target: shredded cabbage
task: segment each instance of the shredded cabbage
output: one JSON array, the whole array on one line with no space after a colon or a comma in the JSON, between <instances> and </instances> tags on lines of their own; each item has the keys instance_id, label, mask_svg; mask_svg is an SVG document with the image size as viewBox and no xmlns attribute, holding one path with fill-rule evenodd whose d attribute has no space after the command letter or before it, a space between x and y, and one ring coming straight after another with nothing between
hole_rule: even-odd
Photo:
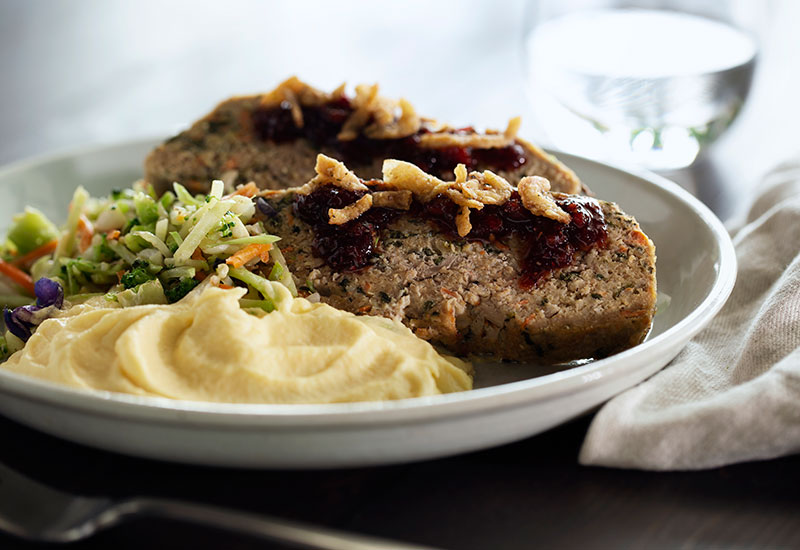
<instances>
[{"instance_id":1,"label":"shredded cabbage","mask_svg":"<svg viewBox=\"0 0 800 550\"><path fill-rule=\"evenodd\" d=\"M172 184L178 200L185 204L185 205L198 207L202 205L203 201L199 199L195 199L186 189L187 188L176 182Z\"/></svg>"},{"instance_id":2,"label":"shredded cabbage","mask_svg":"<svg viewBox=\"0 0 800 550\"><path fill-rule=\"evenodd\" d=\"M231 239L224 241L224 244L231 245L263 244L267 244L274 243L280 240L281 238L273 235L261 234L263 235L258 235L240 238Z\"/></svg>"},{"instance_id":3,"label":"shredded cabbage","mask_svg":"<svg viewBox=\"0 0 800 550\"><path fill-rule=\"evenodd\" d=\"M276 265L280 265L281 269L281 274L278 280L288 288L293 297L297 297L298 295L297 289L285 259L282 253L277 247L273 247L270 251L270 255L273 259Z\"/></svg>"},{"instance_id":4,"label":"shredded cabbage","mask_svg":"<svg viewBox=\"0 0 800 550\"><path fill-rule=\"evenodd\" d=\"M174 254L174 258L177 265L182 264L190 258L206 235L220 222L223 216L229 209L232 204L230 201L212 201L210 208L200 218L185 238Z\"/></svg>"},{"instance_id":5,"label":"shredded cabbage","mask_svg":"<svg viewBox=\"0 0 800 550\"><path fill-rule=\"evenodd\" d=\"M163 239L159 239L156 235L147 231L132 231L130 234L141 238L146 241L150 244L161 253L165 257L171 257L172 253L165 243L164 243Z\"/></svg>"},{"instance_id":6,"label":"shredded cabbage","mask_svg":"<svg viewBox=\"0 0 800 550\"><path fill-rule=\"evenodd\" d=\"M82 213L89 196L85 189L79 186L74 192L70 207L66 225L60 237L57 248L54 253L54 259L64 256L71 256L74 250L78 225L80 221L80 217Z\"/></svg>"},{"instance_id":7,"label":"shredded cabbage","mask_svg":"<svg viewBox=\"0 0 800 550\"><path fill-rule=\"evenodd\" d=\"M211 186L210 192L208 196L213 197L217 199L221 199L224 191L224 182L220 180L213 180Z\"/></svg>"},{"instance_id":8,"label":"shredded cabbage","mask_svg":"<svg viewBox=\"0 0 800 550\"><path fill-rule=\"evenodd\" d=\"M225 195L225 183L216 179L207 195L193 195L179 183L173 184L173 191L157 197L151 185L138 181L129 189L114 191L106 198L91 198L83 188L76 189L55 252L40 258L27 268L34 280L46 277L61 284L70 303L78 303L94 296L103 296L124 306L177 301L200 285L221 284L245 286L249 290L240 303L244 309L265 313L274 310L287 295L297 296L297 290L284 258L276 244L280 241L279 237L265 233L263 224L255 218L256 210L253 199L242 195ZM233 268L226 264L228 257L253 244L273 244L269 257L249 263L247 268ZM4 284L0 277L0 300L7 308L30 304L30 297L15 294L15 287ZM9 241L2 249L3 258L10 261L20 255L19 248ZM42 215L42 224L51 223Z\"/></svg>"}]
</instances>

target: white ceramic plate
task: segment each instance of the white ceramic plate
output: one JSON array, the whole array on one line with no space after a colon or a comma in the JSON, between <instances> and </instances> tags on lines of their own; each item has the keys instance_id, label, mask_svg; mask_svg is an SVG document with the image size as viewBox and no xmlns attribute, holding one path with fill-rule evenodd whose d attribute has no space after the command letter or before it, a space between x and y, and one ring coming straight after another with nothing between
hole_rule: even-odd
<instances>
[{"instance_id":1,"label":"white ceramic plate","mask_svg":"<svg viewBox=\"0 0 800 550\"><path fill-rule=\"evenodd\" d=\"M308 468L384 464L438 457L493 446L534 435L589 411L616 394L646 379L667 364L724 304L735 282L736 264L733 246L720 221L703 205L676 184L648 173L636 174L574 156L558 154L600 197L618 202L625 211L634 215L656 244L658 287L672 299L668 308L658 314L647 342L609 358L553 373L534 366L497 365L478 369L475 391L391 402L324 405L247 405L202 403L74 390L8 373L0 369L0 413L55 436L122 453L182 462L230 466ZM54 220L63 221L74 188L80 183L93 195L105 195L110 189L126 187L141 175L143 160L156 141L147 140L22 162L0 171L0 231L4 231L11 216L27 205L39 207Z\"/></svg>"}]
</instances>

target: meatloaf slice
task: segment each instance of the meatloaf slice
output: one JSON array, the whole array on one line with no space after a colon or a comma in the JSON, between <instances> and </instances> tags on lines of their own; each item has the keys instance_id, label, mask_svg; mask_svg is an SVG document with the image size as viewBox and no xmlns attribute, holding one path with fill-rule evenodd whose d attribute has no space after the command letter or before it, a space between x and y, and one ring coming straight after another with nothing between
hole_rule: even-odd
<instances>
[{"instance_id":1,"label":"meatloaf slice","mask_svg":"<svg viewBox=\"0 0 800 550\"><path fill-rule=\"evenodd\" d=\"M583 196L548 192L546 179L524 178L516 189L490 173L466 173L462 166L457 169L455 182L442 182L405 163L386 161L383 180L362 181L336 161L320 156L316 177L302 188L264 192L256 201L267 231L282 237L279 244L302 295L319 294L321 300L339 309L398 319L420 336L457 354L485 355L503 359L548 363L608 356L641 342L649 330L656 302L655 247L635 221L615 204Z\"/></svg>"},{"instance_id":2,"label":"meatloaf slice","mask_svg":"<svg viewBox=\"0 0 800 550\"><path fill-rule=\"evenodd\" d=\"M479 134L471 128L455 129L418 116L406 100L393 101L377 95L377 86L357 86L355 97L347 97L342 87L329 94L315 89L292 77L270 93L228 99L185 131L169 139L150 153L145 162L145 177L161 190L167 189L176 180L196 192L204 192L212 179L221 179L230 183L254 182L262 189L280 189L302 185L314 176L314 161L319 152L342 159L364 178L380 178L382 160L389 158L406 160L439 177L447 177L459 162L474 170L491 170L513 181L527 175L538 175L548 178L556 191L575 193L580 192L580 182L573 172L549 154L516 136L519 119L512 120L504 134L494 131Z\"/></svg>"}]
</instances>

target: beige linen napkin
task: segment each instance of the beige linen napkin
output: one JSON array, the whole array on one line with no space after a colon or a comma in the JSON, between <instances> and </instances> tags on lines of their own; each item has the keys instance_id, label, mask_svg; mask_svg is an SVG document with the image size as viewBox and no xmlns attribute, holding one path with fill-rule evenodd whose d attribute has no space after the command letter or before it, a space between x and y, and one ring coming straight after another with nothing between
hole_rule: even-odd
<instances>
[{"instance_id":1,"label":"beige linen napkin","mask_svg":"<svg viewBox=\"0 0 800 550\"><path fill-rule=\"evenodd\" d=\"M729 301L711 323L660 373L608 402L593 419L580 454L581 464L656 470L683 470L707 468L748 460L767 459L800 451L800 163L781 167L766 178L764 185L741 228L733 234L740 271Z\"/></svg>"}]
</instances>

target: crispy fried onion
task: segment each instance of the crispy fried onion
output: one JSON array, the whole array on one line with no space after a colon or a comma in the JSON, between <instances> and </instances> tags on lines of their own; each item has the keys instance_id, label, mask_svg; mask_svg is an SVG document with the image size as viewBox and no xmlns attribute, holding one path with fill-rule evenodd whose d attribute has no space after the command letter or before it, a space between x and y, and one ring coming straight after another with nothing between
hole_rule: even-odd
<instances>
[{"instance_id":1,"label":"crispy fried onion","mask_svg":"<svg viewBox=\"0 0 800 550\"><path fill-rule=\"evenodd\" d=\"M329 224L340 225L357 218L374 206L406 210L410 208L413 195L411 191L405 190L385 190L372 193L364 196L352 204L340 209L328 209ZM296 190L297 194L305 195L309 194L319 187L326 185L332 185L346 190L359 192L368 191L369 187L341 162L337 160L322 154L318 154L315 169L317 175L305 185ZM269 191L262 192L265 196ZM382 183L376 180L375 184Z\"/></svg>"},{"instance_id":2,"label":"crispy fried onion","mask_svg":"<svg viewBox=\"0 0 800 550\"><path fill-rule=\"evenodd\" d=\"M444 194L460 207L460 211L456 218L456 227L459 235L463 237L471 231L472 227L469 217L470 209L481 209L486 205L497 205L505 203L511 196L513 188L505 179L489 171L468 173L465 165L459 164L455 170L455 181L446 182L426 173L416 166L406 162L394 160L385 160L383 166L383 179L386 187L409 190L422 202L427 202L440 194Z\"/></svg>"},{"instance_id":3,"label":"crispy fried onion","mask_svg":"<svg viewBox=\"0 0 800 550\"><path fill-rule=\"evenodd\" d=\"M393 139L405 137L415 134L420 128L422 122L410 102L404 99L396 101L378 95L378 85L356 85L356 95L352 102L354 110L345 122L337 138L344 141L353 140L361 133L372 139ZM313 87L293 76L280 84L272 91L262 96L260 102L262 107L269 107L287 103L290 107L293 121L298 128L304 127L302 107L314 107L323 105L344 96L345 83L329 94Z\"/></svg>"},{"instance_id":4,"label":"crispy fried onion","mask_svg":"<svg viewBox=\"0 0 800 550\"><path fill-rule=\"evenodd\" d=\"M485 205L503 205L511 196L514 189L505 179L489 171L469 173L462 163L454 169L455 180L447 182L426 173L414 164L402 161L389 159L383 162L383 180L362 181L341 162L319 153L316 165L317 176L295 192L299 194L308 194L318 187L324 185L333 185L343 189L360 192L374 190L353 203L340 209L328 209L329 224L340 225L356 219L373 207L382 207L409 210L413 197L424 203L440 195L445 195L460 207L456 220L456 228L459 236L464 237L471 231L470 209L482 210ZM538 176L528 176L520 180L518 189L524 207L536 216L543 216L564 223L570 223L571 217L558 206L550 192L550 181Z\"/></svg>"},{"instance_id":5,"label":"crispy fried onion","mask_svg":"<svg viewBox=\"0 0 800 550\"><path fill-rule=\"evenodd\" d=\"M373 204L373 197L370 193L363 196L353 203L340 209L334 209L332 208L328 210L329 224L337 225L341 225L357 218L370 209Z\"/></svg>"},{"instance_id":6,"label":"crispy fried onion","mask_svg":"<svg viewBox=\"0 0 800 550\"><path fill-rule=\"evenodd\" d=\"M355 86L356 95L351 102L354 109L343 125L337 139L350 142L362 134L371 139L398 139L416 134L423 126L430 131L419 135L420 147L437 148L454 146L480 148L501 148L513 144L521 123L520 117L511 118L504 133L489 129L484 134L460 132L448 126L439 124L435 121L421 118L407 99L394 100L380 96L378 84ZM280 84L272 91L261 97L260 104L265 107L288 104L296 127L304 127L302 107L314 107L323 105L344 96L345 83L329 94L311 86L292 76Z\"/></svg>"},{"instance_id":7,"label":"crispy fried onion","mask_svg":"<svg viewBox=\"0 0 800 550\"><path fill-rule=\"evenodd\" d=\"M559 207L550 193L550 184L548 180L542 177L536 176L528 176L521 179L518 184L518 188L523 206L533 214L537 216L543 216L565 224L571 222L571 216Z\"/></svg>"},{"instance_id":8,"label":"crispy fried onion","mask_svg":"<svg viewBox=\"0 0 800 550\"><path fill-rule=\"evenodd\" d=\"M484 149L506 147L513 144L521 123L521 117L515 117L510 120L505 131L501 134L489 129L485 134L471 133L460 133L450 128L443 128L440 132L420 134L420 146L429 148L458 147L468 147Z\"/></svg>"},{"instance_id":9,"label":"crispy fried onion","mask_svg":"<svg viewBox=\"0 0 800 550\"><path fill-rule=\"evenodd\" d=\"M340 188L352 191L367 191L368 187L351 171L341 162L322 154L317 154L315 169L317 175L307 183L296 190L297 194L305 195L309 194L319 187L325 185L333 185Z\"/></svg>"},{"instance_id":10,"label":"crispy fried onion","mask_svg":"<svg viewBox=\"0 0 800 550\"><path fill-rule=\"evenodd\" d=\"M354 140L361 133L372 139L393 139L405 137L415 134L420 128L421 120L408 100L402 99L396 101L378 95L378 84L356 86L356 95L352 102L354 110L345 122L336 139L344 141Z\"/></svg>"},{"instance_id":11,"label":"crispy fried onion","mask_svg":"<svg viewBox=\"0 0 800 550\"><path fill-rule=\"evenodd\" d=\"M401 189L411 191L414 196L422 202L427 202L437 195L445 192L452 184L426 173L414 164L398 160L388 159L383 161L382 176L385 187L393 189Z\"/></svg>"},{"instance_id":12,"label":"crispy fried onion","mask_svg":"<svg viewBox=\"0 0 800 550\"><path fill-rule=\"evenodd\" d=\"M279 105L286 101L290 106L293 120L297 127L303 127L304 123L301 107L304 106L308 107L319 106L341 97L344 95L345 84L343 83L330 94L317 89L299 80L296 76L292 76L280 84L272 91L262 96L260 102L261 106L266 107Z\"/></svg>"},{"instance_id":13,"label":"crispy fried onion","mask_svg":"<svg viewBox=\"0 0 800 550\"><path fill-rule=\"evenodd\" d=\"M373 200L373 206L377 207L390 208L400 210L407 210L410 208L413 197L412 191L406 190L397 190L395 191L377 191L372 194Z\"/></svg>"}]
</instances>

